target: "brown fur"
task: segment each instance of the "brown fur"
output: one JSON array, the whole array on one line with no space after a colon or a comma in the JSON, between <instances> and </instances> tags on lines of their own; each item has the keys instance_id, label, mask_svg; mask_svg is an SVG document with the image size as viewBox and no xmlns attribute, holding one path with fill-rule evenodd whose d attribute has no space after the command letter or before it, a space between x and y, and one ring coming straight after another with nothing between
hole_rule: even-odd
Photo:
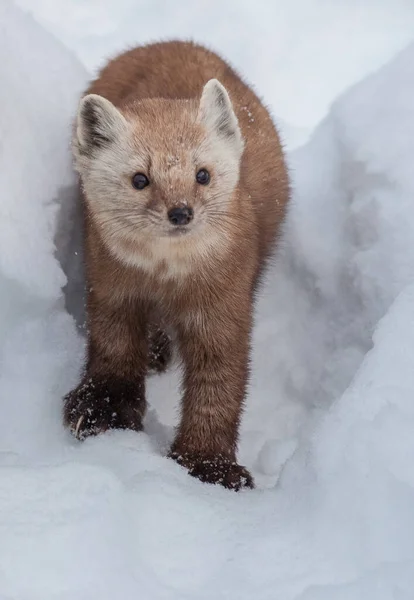
<instances>
[{"instance_id":1,"label":"brown fur","mask_svg":"<svg viewBox=\"0 0 414 600\"><path fill-rule=\"evenodd\" d=\"M221 484L234 489L254 485L250 474L236 463L238 432L249 372L250 337L252 328L254 293L284 216L288 197L288 179L278 136L268 112L253 92L226 63L215 54L191 43L171 42L136 48L110 62L87 92L106 97L125 114L134 112L137 101L155 98L177 100L171 104L171 132L166 124L158 122L157 104L141 104L155 147L165 149L165 157L177 151L176 145L183 142L174 130L174 110L180 119L187 105L182 99L198 104L204 86L209 79L217 78L228 91L245 143L240 168L240 177L227 209L229 217L222 213L216 228L222 239L216 253L209 253L205 260L197 259L190 270L174 277L165 277L168 259L155 261L152 271L124 263L109 252L85 197L87 275L90 288L88 299L89 338L88 358L84 377L79 387L66 397L65 422L79 438L113 427L141 429L145 406L145 378L149 368L163 370L171 352L169 340L161 329L171 332L176 342L183 365L182 419L170 455L201 480ZM167 194L163 199L166 205L188 193L179 175L171 184L172 200ZM133 251L151 257L151 253L137 234ZM193 243L190 238L182 242L183 253Z\"/></svg>"}]
</instances>

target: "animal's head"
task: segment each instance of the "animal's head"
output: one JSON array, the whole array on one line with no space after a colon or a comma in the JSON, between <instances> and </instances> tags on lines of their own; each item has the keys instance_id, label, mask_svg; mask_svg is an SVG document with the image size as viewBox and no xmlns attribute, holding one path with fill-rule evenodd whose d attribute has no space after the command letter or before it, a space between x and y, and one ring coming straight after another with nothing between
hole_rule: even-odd
<instances>
[{"instance_id":1,"label":"animal's head","mask_svg":"<svg viewBox=\"0 0 414 600\"><path fill-rule=\"evenodd\" d=\"M85 96L80 103L74 145L77 168L81 175L91 216L100 227L104 241L114 253L131 264L142 263L142 253L146 253L149 263L155 255L160 260L165 260L180 247L211 246L215 240L224 239L230 225L237 224L237 216L230 204L239 179L240 164L244 144L237 120L227 91L217 80L210 80L204 87L200 100L176 100L150 99L130 104L120 110L105 98L92 94Z\"/></svg>"}]
</instances>

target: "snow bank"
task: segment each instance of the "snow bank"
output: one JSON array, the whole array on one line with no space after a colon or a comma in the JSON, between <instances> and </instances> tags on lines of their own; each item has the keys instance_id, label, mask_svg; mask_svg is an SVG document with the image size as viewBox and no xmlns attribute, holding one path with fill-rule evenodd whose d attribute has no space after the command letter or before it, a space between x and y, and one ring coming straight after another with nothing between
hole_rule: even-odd
<instances>
[{"instance_id":1,"label":"snow bank","mask_svg":"<svg viewBox=\"0 0 414 600\"><path fill-rule=\"evenodd\" d=\"M338 0L331 2L324 0L226 0L207 0L171 2L164 0L111 0L104 2L93 0L16 0L77 53L88 69L95 69L105 58L133 45L169 38L192 38L204 43L223 53L259 90L281 121L284 138L290 148L304 142L312 130L328 112L332 99L353 83L384 64L411 41L414 28L414 11L410 0Z\"/></svg>"},{"instance_id":2,"label":"snow bank","mask_svg":"<svg viewBox=\"0 0 414 600\"><path fill-rule=\"evenodd\" d=\"M68 152L69 122L86 74L61 46L5 0L0 0L0 39L2 95L1 138L6 179L1 191L0 252L0 395L3 409L0 424L0 597L27 600L147 599L152 600L351 600L412 600L414 593L414 437L414 369L414 218L411 158L414 154L414 88L411 80L414 46L341 98L307 145L290 157L295 193L279 256L259 307L254 347L253 378L240 451L260 485L258 490L236 494L195 481L162 454L172 434L171 401L176 398L174 378L163 377L151 383L151 397L157 408L148 414L147 433L115 432L78 444L61 427L61 397L75 382L84 350L73 320L66 312L62 290L66 280L55 254L53 239L58 239L61 261L71 273L75 196Z\"/></svg>"},{"instance_id":3,"label":"snow bank","mask_svg":"<svg viewBox=\"0 0 414 600\"><path fill-rule=\"evenodd\" d=\"M258 394L266 374L273 373L271 394L266 385L266 400L271 417L266 432L277 431L281 422L281 437L287 434L283 426L287 412L299 412L304 404L322 411L344 391L372 343L371 337L376 324L406 285L414 281L414 225L412 159L414 148L413 89L409 78L414 51L411 45L391 64L357 85L335 103L328 118L321 124L308 144L290 156L294 193L293 204L282 243L281 258L261 304L256 331L256 362L254 370L254 392ZM275 461L268 447L263 455L264 463ZM275 396L278 400L280 413L270 409ZM273 348L272 353L261 351L266 345ZM253 402L250 419L254 420Z\"/></svg>"},{"instance_id":4,"label":"snow bank","mask_svg":"<svg viewBox=\"0 0 414 600\"><path fill-rule=\"evenodd\" d=\"M414 297L414 179L411 165L414 154L414 89L411 79L414 50L413 44L392 63L353 88L335 103L328 118L320 125L309 144L292 154L290 162L294 183L294 204L286 227L281 257L260 310L255 342L255 384L245 425L250 434L254 422L257 436L268 437L257 457L256 468L270 474L298 447L279 479L279 494L291 494L310 529L307 544L313 538L310 555L323 554L301 599L413 598L414 523L412 462L414 458L413 431L414 354L413 321ZM267 430L259 432L260 414L255 415L262 380L274 365L273 398L266 382L260 413L267 403ZM295 441L283 419L307 405L310 415L300 413L302 426ZM297 597L287 590L280 597ZM278 435L270 441L272 428ZM265 355L264 347L275 349Z\"/></svg>"},{"instance_id":5,"label":"snow bank","mask_svg":"<svg viewBox=\"0 0 414 600\"><path fill-rule=\"evenodd\" d=\"M86 81L86 74L80 64L48 34L42 31L34 21L6 0L0 0L0 64L1 98L0 122L2 187L0 193L0 292L0 394L5 410L0 421L0 448L28 451L28 437L36 447L47 437L49 428L55 428L43 403L46 395L56 422L60 411L55 398L68 386L67 371L69 362L74 365L72 353L79 348L72 321L65 311L62 291L66 278L55 256L55 235L67 269L76 272L78 266L68 253L75 223L77 189L69 149L70 129L77 98Z\"/></svg>"}]
</instances>

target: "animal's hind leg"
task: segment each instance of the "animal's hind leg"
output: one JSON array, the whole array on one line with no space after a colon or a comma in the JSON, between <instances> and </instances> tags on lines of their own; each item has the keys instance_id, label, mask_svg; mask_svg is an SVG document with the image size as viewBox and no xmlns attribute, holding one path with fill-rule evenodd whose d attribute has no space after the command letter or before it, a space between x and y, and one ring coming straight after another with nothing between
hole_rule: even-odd
<instances>
[{"instance_id":1,"label":"animal's hind leg","mask_svg":"<svg viewBox=\"0 0 414 600\"><path fill-rule=\"evenodd\" d=\"M164 330L157 326L150 326L149 333L149 337L148 350L149 354L148 359L148 367L150 372L162 373L166 371L172 359L172 341L169 335Z\"/></svg>"}]
</instances>

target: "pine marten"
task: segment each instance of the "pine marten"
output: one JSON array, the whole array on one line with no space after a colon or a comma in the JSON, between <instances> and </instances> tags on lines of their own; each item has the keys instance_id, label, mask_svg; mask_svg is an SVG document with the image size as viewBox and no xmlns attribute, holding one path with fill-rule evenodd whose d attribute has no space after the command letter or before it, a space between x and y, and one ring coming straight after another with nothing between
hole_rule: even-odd
<instances>
[{"instance_id":1,"label":"pine marten","mask_svg":"<svg viewBox=\"0 0 414 600\"><path fill-rule=\"evenodd\" d=\"M288 176L278 134L266 108L239 76L216 54L191 42L166 42L137 47L110 61L80 101L73 142L75 164L81 178L85 227L85 247L87 282L88 350L84 374L80 385L65 397L64 422L80 440L111 428L141 429L146 406L145 379L150 368L165 369L171 356L171 341L175 344L183 367L181 421L169 455L203 482L219 483L229 488L253 487L252 475L236 461L238 431L249 375L249 357L255 292L284 217L289 197Z\"/></svg>"}]
</instances>

